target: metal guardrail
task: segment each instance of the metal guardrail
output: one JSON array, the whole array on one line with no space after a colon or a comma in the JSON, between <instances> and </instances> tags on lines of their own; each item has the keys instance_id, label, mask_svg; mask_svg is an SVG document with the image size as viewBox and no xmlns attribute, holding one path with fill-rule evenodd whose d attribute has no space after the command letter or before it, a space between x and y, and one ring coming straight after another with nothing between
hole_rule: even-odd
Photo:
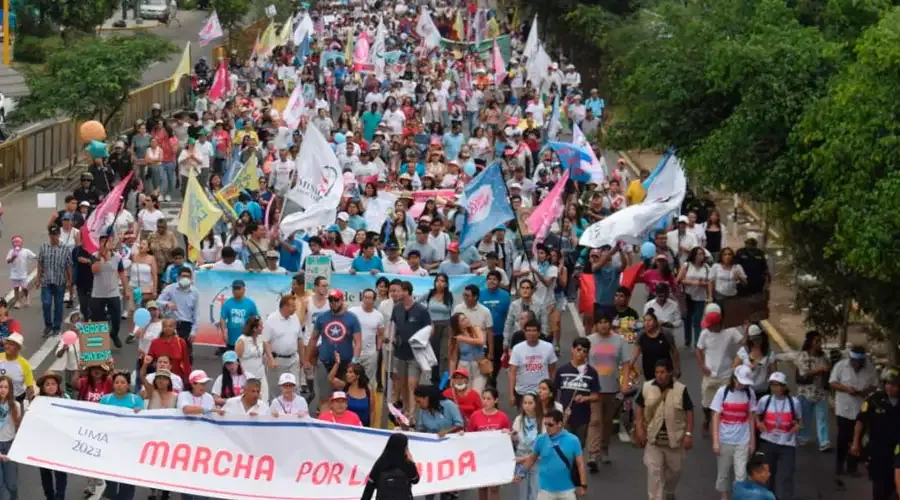
<instances>
[{"instance_id":1,"label":"metal guardrail","mask_svg":"<svg viewBox=\"0 0 900 500\"><path fill-rule=\"evenodd\" d=\"M29 180L48 171L52 174L54 170L72 167L78 162L82 147L77 122L71 118L42 125L12 139L0 144L0 190L20 182L23 189L27 188ZM135 120L149 116L153 103L159 103L165 113L182 109L190 100L190 79L184 77L175 93L170 93L171 79L160 81L131 92L129 99L115 117L107 123L107 139L112 141L132 127Z\"/></svg>"}]
</instances>

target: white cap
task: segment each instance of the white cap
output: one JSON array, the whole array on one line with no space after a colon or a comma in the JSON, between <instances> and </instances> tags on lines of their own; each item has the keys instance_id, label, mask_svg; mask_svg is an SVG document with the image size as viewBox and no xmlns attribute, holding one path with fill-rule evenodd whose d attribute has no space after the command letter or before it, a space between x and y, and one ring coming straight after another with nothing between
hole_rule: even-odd
<instances>
[{"instance_id":1,"label":"white cap","mask_svg":"<svg viewBox=\"0 0 900 500\"><path fill-rule=\"evenodd\" d=\"M759 325L754 324L749 327L748 332L748 337L753 337L762 336L764 332L763 331L760 327Z\"/></svg>"},{"instance_id":2,"label":"white cap","mask_svg":"<svg viewBox=\"0 0 900 500\"><path fill-rule=\"evenodd\" d=\"M689 222L689 218L685 215L680 215L677 220L679 224L680 223L687 223Z\"/></svg>"},{"instance_id":3,"label":"white cap","mask_svg":"<svg viewBox=\"0 0 900 500\"><path fill-rule=\"evenodd\" d=\"M336 391L332 393L330 398L331 400L342 399L346 400L348 398L346 393L342 391Z\"/></svg>"},{"instance_id":4,"label":"white cap","mask_svg":"<svg viewBox=\"0 0 900 500\"><path fill-rule=\"evenodd\" d=\"M346 212L341 212L337 214L337 219L345 222L349 221L349 214Z\"/></svg>"},{"instance_id":5,"label":"white cap","mask_svg":"<svg viewBox=\"0 0 900 500\"><path fill-rule=\"evenodd\" d=\"M515 188L522 189L522 185L520 183L516 182L511 182L508 187L511 189Z\"/></svg>"},{"instance_id":6,"label":"white cap","mask_svg":"<svg viewBox=\"0 0 900 500\"><path fill-rule=\"evenodd\" d=\"M280 386L288 384L297 385L297 381L295 376L291 373L284 373L279 377L278 384Z\"/></svg>"},{"instance_id":7,"label":"white cap","mask_svg":"<svg viewBox=\"0 0 900 500\"><path fill-rule=\"evenodd\" d=\"M737 367L734 371L734 375L738 382L739 383L745 386L754 386L754 381L752 377L752 371L750 367L743 365Z\"/></svg>"},{"instance_id":8,"label":"white cap","mask_svg":"<svg viewBox=\"0 0 900 500\"><path fill-rule=\"evenodd\" d=\"M15 343L21 347L24 345L24 339L23 335L15 331L3 340Z\"/></svg>"},{"instance_id":9,"label":"white cap","mask_svg":"<svg viewBox=\"0 0 900 500\"><path fill-rule=\"evenodd\" d=\"M188 379L190 384L199 383L205 383L211 380L207 374L204 370L193 370L189 375Z\"/></svg>"},{"instance_id":10,"label":"white cap","mask_svg":"<svg viewBox=\"0 0 900 500\"><path fill-rule=\"evenodd\" d=\"M153 103L151 107L154 110L161 110L161 104L159 103Z\"/></svg>"},{"instance_id":11,"label":"white cap","mask_svg":"<svg viewBox=\"0 0 900 500\"><path fill-rule=\"evenodd\" d=\"M787 385L787 379L784 373L780 372L774 372L769 376L768 381L771 383L775 383L783 385Z\"/></svg>"}]
</instances>

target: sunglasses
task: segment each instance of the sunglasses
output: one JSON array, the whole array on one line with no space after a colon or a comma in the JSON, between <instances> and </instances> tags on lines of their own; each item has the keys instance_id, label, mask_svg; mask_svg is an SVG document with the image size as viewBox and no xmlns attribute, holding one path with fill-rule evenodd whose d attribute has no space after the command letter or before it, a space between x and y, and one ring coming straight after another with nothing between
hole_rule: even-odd
<instances>
[{"instance_id":1,"label":"sunglasses","mask_svg":"<svg viewBox=\"0 0 900 500\"><path fill-rule=\"evenodd\" d=\"M328 301L331 302L341 302L342 299L336 298L329 298Z\"/></svg>"}]
</instances>

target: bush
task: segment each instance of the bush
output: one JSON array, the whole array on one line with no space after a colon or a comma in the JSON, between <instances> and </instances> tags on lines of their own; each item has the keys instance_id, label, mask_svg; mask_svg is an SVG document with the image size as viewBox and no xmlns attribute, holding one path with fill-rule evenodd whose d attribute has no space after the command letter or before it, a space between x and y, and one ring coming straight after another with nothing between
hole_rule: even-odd
<instances>
[{"instance_id":1,"label":"bush","mask_svg":"<svg viewBox=\"0 0 900 500\"><path fill-rule=\"evenodd\" d=\"M60 37L54 36L46 38L41 38L30 36L22 36L15 41L14 46L14 61L35 64L43 64L48 56L55 51L63 49L63 41Z\"/></svg>"}]
</instances>

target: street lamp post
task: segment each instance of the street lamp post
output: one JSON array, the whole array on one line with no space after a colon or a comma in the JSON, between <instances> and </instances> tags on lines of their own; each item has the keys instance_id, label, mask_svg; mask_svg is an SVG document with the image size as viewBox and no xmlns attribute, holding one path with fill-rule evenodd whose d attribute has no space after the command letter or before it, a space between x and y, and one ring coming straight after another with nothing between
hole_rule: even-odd
<instances>
[{"instance_id":1,"label":"street lamp post","mask_svg":"<svg viewBox=\"0 0 900 500\"><path fill-rule=\"evenodd\" d=\"M140 15L140 8L141 0L133 0L134 4L134 16L135 24L142 24L142 19Z\"/></svg>"}]
</instances>

